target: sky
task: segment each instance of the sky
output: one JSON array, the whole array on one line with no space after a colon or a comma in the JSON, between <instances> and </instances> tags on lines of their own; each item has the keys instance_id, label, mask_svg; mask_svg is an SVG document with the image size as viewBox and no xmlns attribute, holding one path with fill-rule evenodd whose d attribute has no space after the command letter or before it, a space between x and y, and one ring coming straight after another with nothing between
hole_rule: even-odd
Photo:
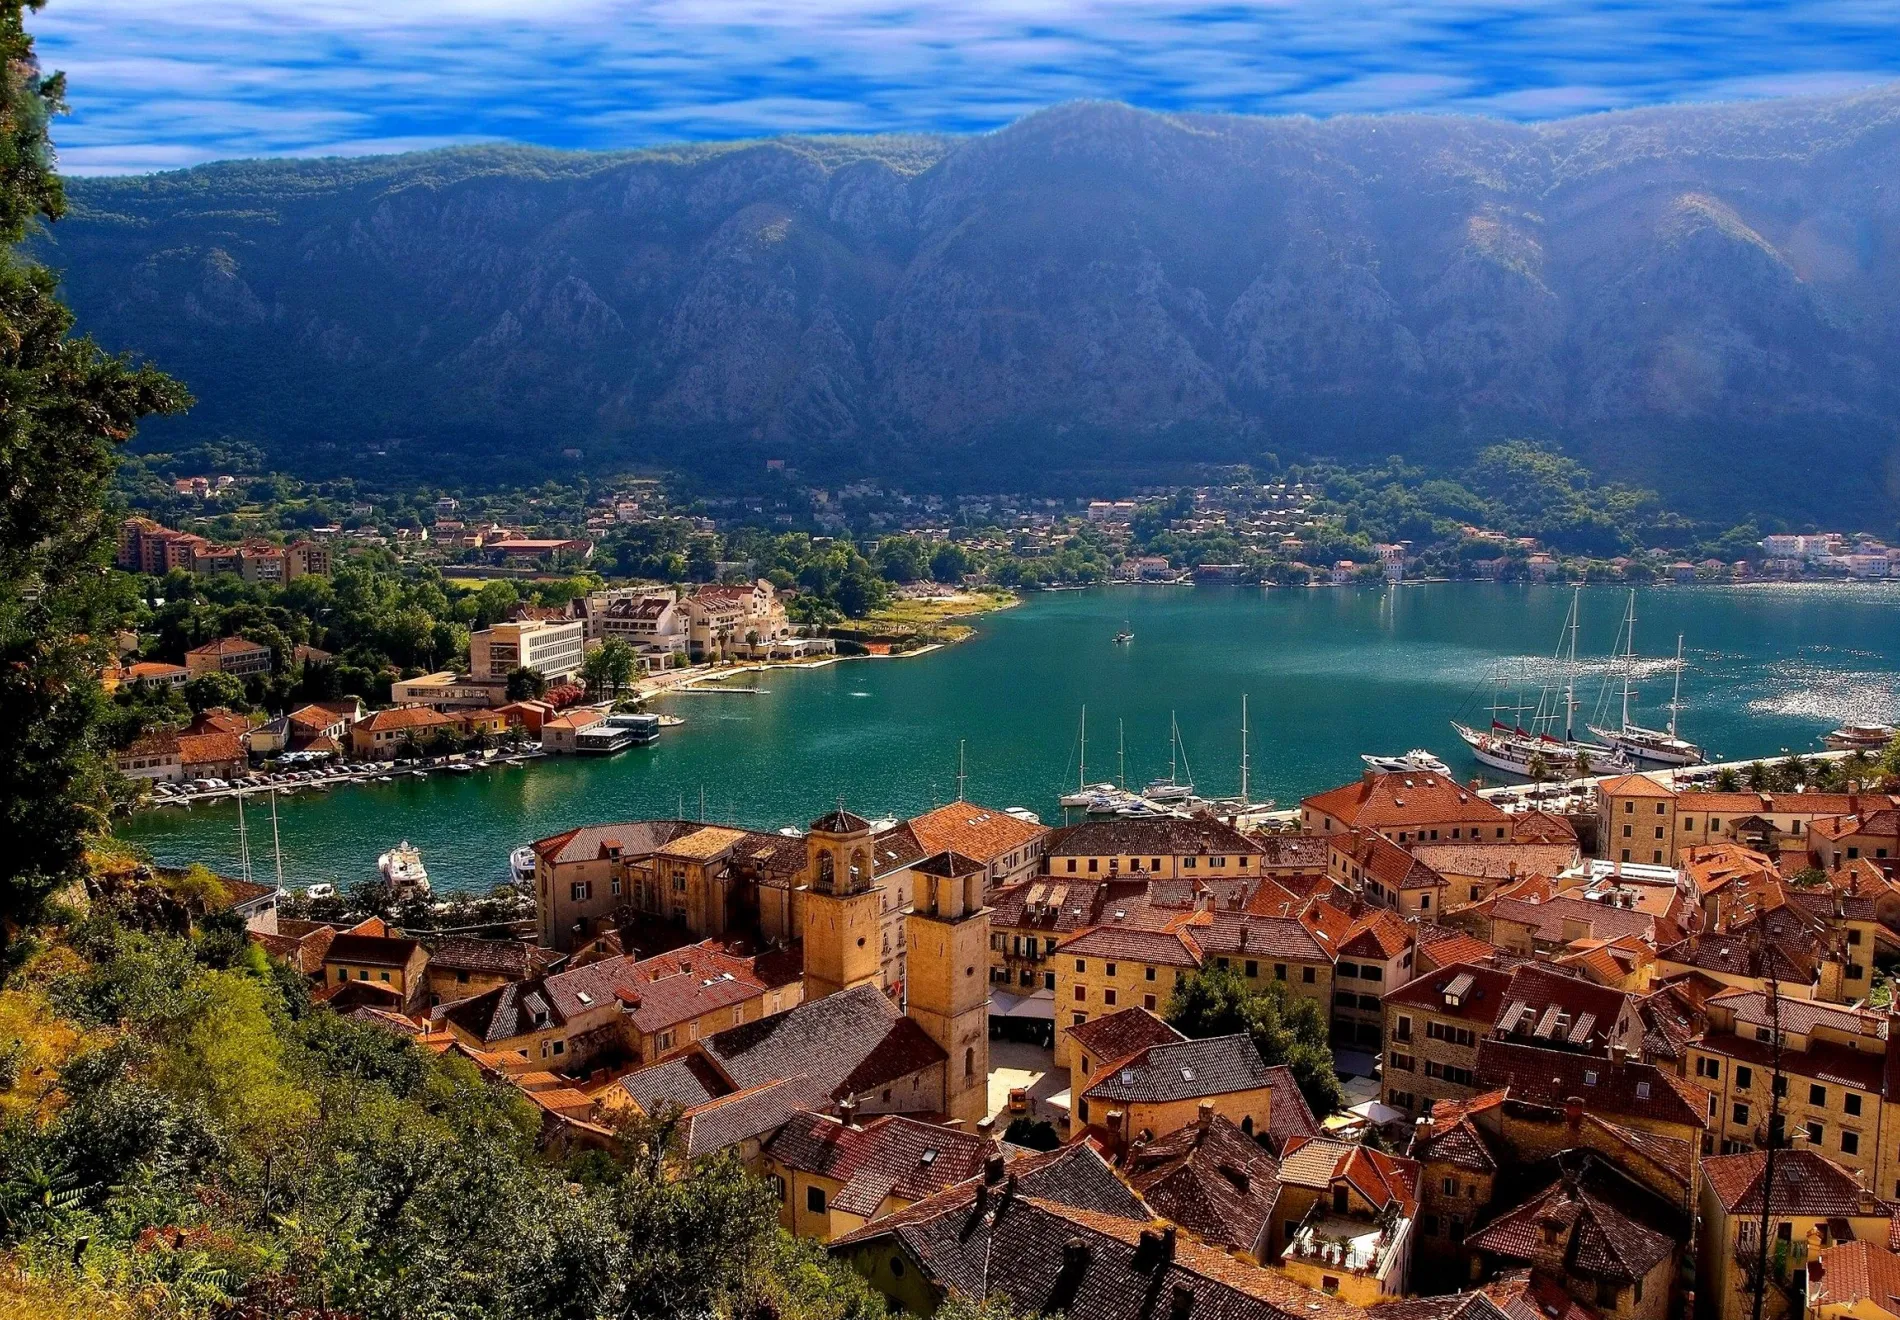
<instances>
[{"instance_id":1,"label":"sky","mask_svg":"<svg viewBox=\"0 0 1900 1320\"><path fill-rule=\"evenodd\" d=\"M148 172L232 157L366 154L496 140L596 150L786 133L990 131L1043 107L1077 99L1113 99L1156 110L1322 115L1391 112L1481 113L1528 121L1640 106L1835 92L1900 79L1900 31L1894 0L1432 0L1280 0L1266 4L1149 0L225 0L54 0L29 21L45 67L68 72L72 113L54 129L63 169L78 174Z\"/></svg>"}]
</instances>

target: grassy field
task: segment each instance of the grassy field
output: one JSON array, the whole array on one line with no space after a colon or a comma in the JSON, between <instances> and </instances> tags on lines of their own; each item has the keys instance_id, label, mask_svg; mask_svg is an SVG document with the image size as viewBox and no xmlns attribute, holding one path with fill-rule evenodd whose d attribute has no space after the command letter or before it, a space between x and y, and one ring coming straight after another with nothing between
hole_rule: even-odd
<instances>
[{"instance_id":1,"label":"grassy field","mask_svg":"<svg viewBox=\"0 0 1900 1320\"><path fill-rule=\"evenodd\" d=\"M975 591L942 598L899 598L885 609L870 615L858 625L868 630L898 634L925 634L948 641L960 640L974 631L973 626L958 621L1014 606L1021 599L1009 591Z\"/></svg>"}]
</instances>

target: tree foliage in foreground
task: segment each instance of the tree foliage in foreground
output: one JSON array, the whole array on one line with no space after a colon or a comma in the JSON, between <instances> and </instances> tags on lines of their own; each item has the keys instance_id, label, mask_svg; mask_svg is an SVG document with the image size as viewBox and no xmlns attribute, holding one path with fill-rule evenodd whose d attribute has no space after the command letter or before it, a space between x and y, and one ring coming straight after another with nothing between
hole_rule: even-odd
<instances>
[{"instance_id":1,"label":"tree foliage in foreground","mask_svg":"<svg viewBox=\"0 0 1900 1320\"><path fill-rule=\"evenodd\" d=\"M134 1313L182 1317L292 1313L317 1306L372 1320L428 1316L451 1320L580 1320L772 1314L790 1320L869 1320L885 1307L855 1273L781 1232L775 1195L730 1155L690 1163L655 1157L634 1132L619 1147L558 1162L536 1153L537 1114L512 1088L486 1083L464 1059L434 1055L384 1028L308 1006L305 982L215 917L182 936L128 925L134 907L104 905L53 940L0 995L0 1025L29 1044L33 1064L0 1089L0 1253L12 1252L30 1280L139 1303Z\"/></svg>"},{"instance_id":2,"label":"tree foliage in foreground","mask_svg":"<svg viewBox=\"0 0 1900 1320\"><path fill-rule=\"evenodd\" d=\"M103 502L120 447L144 415L179 411L189 402L183 388L151 368L105 354L89 339L71 337L72 315L56 298L54 274L21 258L16 248L36 222L57 220L64 211L64 194L52 165L47 123L63 106L63 77L41 77L23 23L23 0L0 0L0 288L0 487L6 494L0 521L0 829L9 845L0 855L0 968L7 964L12 939L38 914L47 896L77 876L84 836L97 825L108 801L108 771L99 734L102 699L98 682L107 543Z\"/></svg>"}]
</instances>

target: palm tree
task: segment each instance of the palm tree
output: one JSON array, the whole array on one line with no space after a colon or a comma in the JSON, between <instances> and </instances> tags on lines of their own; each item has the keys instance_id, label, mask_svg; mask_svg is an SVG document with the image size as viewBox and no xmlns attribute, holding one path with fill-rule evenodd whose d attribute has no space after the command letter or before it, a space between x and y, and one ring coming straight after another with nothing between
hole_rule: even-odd
<instances>
[{"instance_id":1,"label":"palm tree","mask_svg":"<svg viewBox=\"0 0 1900 1320\"><path fill-rule=\"evenodd\" d=\"M1758 760L1750 763L1746 769L1746 782L1749 789L1759 792L1768 787L1770 776L1769 768L1762 762Z\"/></svg>"},{"instance_id":2,"label":"palm tree","mask_svg":"<svg viewBox=\"0 0 1900 1320\"><path fill-rule=\"evenodd\" d=\"M1526 770L1528 775L1536 785L1541 786L1550 776L1550 764L1543 751L1539 749L1532 751L1527 761Z\"/></svg>"},{"instance_id":3,"label":"palm tree","mask_svg":"<svg viewBox=\"0 0 1900 1320\"><path fill-rule=\"evenodd\" d=\"M1590 755L1587 751L1579 749L1575 754L1573 777L1580 780L1590 777L1594 767Z\"/></svg>"}]
</instances>

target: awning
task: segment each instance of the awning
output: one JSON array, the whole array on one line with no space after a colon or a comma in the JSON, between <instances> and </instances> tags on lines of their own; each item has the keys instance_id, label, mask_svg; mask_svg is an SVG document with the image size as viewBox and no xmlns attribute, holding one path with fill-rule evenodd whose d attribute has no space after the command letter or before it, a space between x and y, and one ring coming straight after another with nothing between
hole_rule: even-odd
<instances>
[{"instance_id":1,"label":"awning","mask_svg":"<svg viewBox=\"0 0 1900 1320\"><path fill-rule=\"evenodd\" d=\"M990 996L989 1015L994 1018L1053 1021L1055 1016L1053 991L1044 990L1030 996L1019 996L1006 991L992 990Z\"/></svg>"}]
</instances>

